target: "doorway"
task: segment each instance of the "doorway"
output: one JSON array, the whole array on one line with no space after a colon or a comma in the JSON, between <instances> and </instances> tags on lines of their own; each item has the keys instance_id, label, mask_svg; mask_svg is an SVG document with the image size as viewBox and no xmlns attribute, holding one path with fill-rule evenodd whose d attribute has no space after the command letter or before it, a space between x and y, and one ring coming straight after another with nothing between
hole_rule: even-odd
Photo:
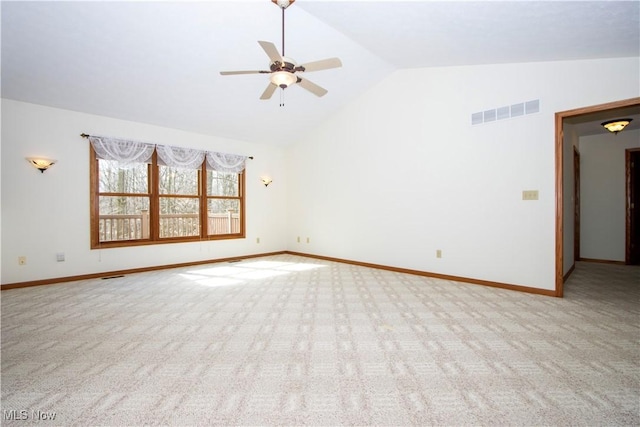
<instances>
[{"instance_id":1,"label":"doorway","mask_svg":"<svg viewBox=\"0 0 640 427\"><path fill-rule=\"evenodd\" d=\"M640 205L638 205L638 196L640 193L640 148L636 149L626 149L625 154L626 186L626 240L625 263L631 265L640 265Z\"/></svg>"},{"instance_id":2,"label":"doorway","mask_svg":"<svg viewBox=\"0 0 640 427\"><path fill-rule=\"evenodd\" d=\"M555 182L556 190L555 247L555 297L563 297L564 271L564 198L565 194L564 183L564 169L563 165L564 157L564 130L563 128L565 119L575 118L581 116L585 116L590 114L610 111L613 115L618 110L630 107L640 107L640 97L603 104L571 110L555 113L555 120L556 133L555 140ZM571 197L571 192L566 195ZM576 191L572 189L570 191Z\"/></svg>"},{"instance_id":3,"label":"doorway","mask_svg":"<svg viewBox=\"0 0 640 427\"><path fill-rule=\"evenodd\" d=\"M577 148L573 146L573 156L574 178L574 262L580 260L580 184L580 155Z\"/></svg>"}]
</instances>

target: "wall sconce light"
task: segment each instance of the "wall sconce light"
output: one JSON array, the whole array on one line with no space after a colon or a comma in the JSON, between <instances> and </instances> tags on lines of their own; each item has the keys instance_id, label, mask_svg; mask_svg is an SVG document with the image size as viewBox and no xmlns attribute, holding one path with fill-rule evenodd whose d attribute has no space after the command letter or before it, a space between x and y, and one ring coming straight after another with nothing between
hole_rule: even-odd
<instances>
[{"instance_id":1,"label":"wall sconce light","mask_svg":"<svg viewBox=\"0 0 640 427\"><path fill-rule=\"evenodd\" d=\"M611 132L615 134L616 134L624 129L632 120L631 118L626 118L624 119L617 119L608 121L601 123L601 125Z\"/></svg>"},{"instance_id":2,"label":"wall sconce light","mask_svg":"<svg viewBox=\"0 0 640 427\"><path fill-rule=\"evenodd\" d=\"M32 157L27 159L31 165L42 172L43 174L45 170L46 170L51 166L55 164L58 161L49 159L36 157Z\"/></svg>"},{"instance_id":3,"label":"wall sconce light","mask_svg":"<svg viewBox=\"0 0 640 427\"><path fill-rule=\"evenodd\" d=\"M266 188L272 181L273 180L269 177L265 176L260 178L262 182L265 186Z\"/></svg>"}]
</instances>

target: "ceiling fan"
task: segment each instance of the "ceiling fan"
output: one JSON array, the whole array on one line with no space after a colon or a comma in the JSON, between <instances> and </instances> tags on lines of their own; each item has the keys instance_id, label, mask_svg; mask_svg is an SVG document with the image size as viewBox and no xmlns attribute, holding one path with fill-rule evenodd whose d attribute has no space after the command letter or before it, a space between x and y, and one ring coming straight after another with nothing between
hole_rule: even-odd
<instances>
[{"instance_id":1,"label":"ceiling fan","mask_svg":"<svg viewBox=\"0 0 640 427\"><path fill-rule=\"evenodd\" d=\"M220 75L261 74L270 74L270 83L262 94L260 99L265 100L269 100L278 87L285 89L294 84L298 85L319 97L323 96L329 91L304 78L295 73L311 72L340 67L343 66L339 58L330 58L298 65L294 60L285 56L284 30L285 26L285 22L284 17L286 8L295 2L295 0L272 0L272 2L279 6L282 11L282 54L279 53L277 48L273 43L265 41L257 41L270 59L269 70L227 71L221 71Z\"/></svg>"}]
</instances>

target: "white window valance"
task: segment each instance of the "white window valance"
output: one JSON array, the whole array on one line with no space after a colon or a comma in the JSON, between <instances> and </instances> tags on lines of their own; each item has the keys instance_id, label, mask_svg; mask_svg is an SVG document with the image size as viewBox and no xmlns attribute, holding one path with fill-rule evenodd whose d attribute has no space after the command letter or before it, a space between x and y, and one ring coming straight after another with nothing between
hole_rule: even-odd
<instances>
[{"instance_id":1,"label":"white window valance","mask_svg":"<svg viewBox=\"0 0 640 427\"><path fill-rule=\"evenodd\" d=\"M169 146L157 145L156 148L158 155L158 163L168 166L193 169L197 169L201 167L205 157L205 152L201 150Z\"/></svg>"},{"instance_id":2,"label":"white window valance","mask_svg":"<svg viewBox=\"0 0 640 427\"><path fill-rule=\"evenodd\" d=\"M212 152L207 152L206 158L207 162L207 168L221 172L236 173L240 173L244 170L247 156L224 153Z\"/></svg>"},{"instance_id":3,"label":"white window valance","mask_svg":"<svg viewBox=\"0 0 640 427\"><path fill-rule=\"evenodd\" d=\"M215 170L219 172L240 173L245 169L247 156L194 149L156 144L124 139L99 136L90 136L83 134L82 136L87 137L91 143L99 159L120 161L123 167L131 166L136 163L151 163L154 150L158 153L158 163L166 166L196 169L200 168L205 160L207 169Z\"/></svg>"},{"instance_id":4,"label":"white window valance","mask_svg":"<svg viewBox=\"0 0 640 427\"><path fill-rule=\"evenodd\" d=\"M99 159L110 160L115 160L127 165L135 163L151 163L153 152L156 145L135 141L105 137L89 136L89 139Z\"/></svg>"}]
</instances>

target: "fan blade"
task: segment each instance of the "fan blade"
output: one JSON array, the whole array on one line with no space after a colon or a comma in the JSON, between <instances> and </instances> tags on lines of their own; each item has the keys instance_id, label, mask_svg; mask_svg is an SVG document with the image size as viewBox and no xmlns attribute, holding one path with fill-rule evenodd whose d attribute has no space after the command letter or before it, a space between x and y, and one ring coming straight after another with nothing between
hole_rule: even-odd
<instances>
[{"instance_id":1,"label":"fan blade","mask_svg":"<svg viewBox=\"0 0 640 427\"><path fill-rule=\"evenodd\" d=\"M270 71L258 70L250 70L246 71L221 71L220 74L223 75L233 75L250 74L254 74L271 73Z\"/></svg>"},{"instance_id":2,"label":"fan blade","mask_svg":"<svg viewBox=\"0 0 640 427\"><path fill-rule=\"evenodd\" d=\"M340 58L329 58L322 60L316 61L305 64L299 65L301 66L296 67L296 71L300 71L309 72L318 71L328 69L341 67L342 65Z\"/></svg>"},{"instance_id":3,"label":"fan blade","mask_svg":"<svg viewBox=\"0 0 640 427\"><path fill-rule=\"evenodd\" d=\"M263 93L260 98L262 100L266 100L270 99L273 94L278 87L274 84L273 83L269 83L269 84Z\"/></svg>"},{"instance_id":4,"label":"fan blade","mask_svg":"<svg viewBox=\"0 0 640 427\"><path fill-rule=\"evenodd\" d=\"M314 83L313 83L308 80L298 77L298 85L309 91L319 97L321 97L325 95L328 91Z\"/></svg>"},{"instance_id":5,"label":"fan blade","mask_svg":"<svg viewBox=\"0 0 640 427\"><path fill-rule=\"evenodd\" d=\"M284 63L284 59L278 51L276 46L273 43L265 41L258 41L258 42L268 56L272 62L278 62L282 64Z\"/></svg>"}]
</instances>

